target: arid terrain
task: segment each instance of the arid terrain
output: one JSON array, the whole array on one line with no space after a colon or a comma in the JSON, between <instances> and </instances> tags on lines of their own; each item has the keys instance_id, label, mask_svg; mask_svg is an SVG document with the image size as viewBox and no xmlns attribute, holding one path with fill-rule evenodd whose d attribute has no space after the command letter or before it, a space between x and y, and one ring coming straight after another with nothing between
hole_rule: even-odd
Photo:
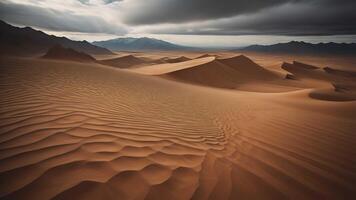
<instances>
[{"instance_id":1,"label":"arid terrain","mask_svg":"<svg viewBox=\"0 0 356 200\"><path fill-rule=\"evenodd\" d=\"M150 52L145 53L127 52L91 57L80 54L52 53L42 57L23 57L1 56L0 64L0 199L7 199L174 199L354 199L356 192L356 85L355 59L339 57L309 57L231 52Z\"/></svg>"}]
</instances>

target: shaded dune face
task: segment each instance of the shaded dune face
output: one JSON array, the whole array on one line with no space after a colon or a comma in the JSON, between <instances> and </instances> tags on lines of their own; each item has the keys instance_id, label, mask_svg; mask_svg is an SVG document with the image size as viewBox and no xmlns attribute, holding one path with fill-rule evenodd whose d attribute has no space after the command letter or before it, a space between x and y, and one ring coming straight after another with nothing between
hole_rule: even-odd
<instances>
[{"instance_id":1,"label":"shaded dune face","mask_svg":"<svg viewBox=\"0 0 356 200\"><path fill-rule=\"evenodd\" d=\"M281 68L290 73L291 73L298 78L314 79L321 80L328 80L328 75L326 74L321 70L317 67L297 62L293 62L292 64L290 63L283 63L281 67Z\"/></svg>"},{"instance_id":2,"label":"shaded dune face","mask_svg":"<svg viewBox=\"0 0 356 200\"><path fill-rule=\"evenodd\" d=\"M326 68L323 68L326 73L331 74L337 76L345 77L346 78L350 78L355 80L356 78L356 72L354 71L341 70L335 69L328 67L324 67Z\"/></svg>"},{"instance_id":3,"label":"shaded dune face","mask_svg":"<svg viewBox=\"0 0 356 200\"><path fill-rule=\"evenodd\" d=\"M165 62L170 63L174 63L183 62L191 60L191 59L188 58L184 56L182 56L175 58L171 58L165 59Z\"/></svg>"},{"instance_id":4,"label":"shaded dune face","mask_svg":"<svg viewBox=\"0 0 356 200\"><path fill-rule=\"evenodd\" d=\"M345 82L356 81L356 72L352 71L342 70L338 69L334 69L330 67L319 68L319 67L314 66L294 61L293 63L283 63L281 67L281 68L297 77L301 78L310 79L314 79L323 81L334 82Z\"/></svg>"},{"instance_id":5,"label":"shaded dune face","mask_svg":"<svg viewBox=\"0 0 356 200\"><path fill-rule=\"evenodd\" d=\"M128 68L139 65L145 63L145 61L132 55L126 55L128 56L124 56L116 58L104 60L97 61L101 64L110 66L114 67L123 68Z\"/></svg>"},{"instance_id":6,"label":"shaded dune face","mask_svg":"<svg viewBox=\"0 0 356 200\"><path fill-rule=\"evenodd\" d=\"M303 79L307 79L327 83L329 87L318 88L314 89L309 95L310 97L321 100L334 101L352 101L356 100L356 72L352 71L343 70L335 69L328 67L322 69L318 67L298 62L293 62L293 64L287 63L283 63L281 67L288 72L293 75L287 74L286 79L298 80Z\"/></svg>"},{"instance_id":7,"label":"shaded dune face","mask_svg":"<svg viewBox=\"0 0 356 200\"><path fill-rule=\"evenodd\" d=\"M0 198L5 199L91 199L296 199L350 198L356 194L354 186L356 179L355 172L355 116L346 118L343 113L332 113L333 109L338 108L353 113L352 109L336 107L340 105L309 102L312 109L301 109L293 104L306 103L305 98L300 102L291 101L285 96L264 95L253 93L240 93L177 83L162 79L113 69L94 64L86 64L32 60L1 60L0 85L1 89L0 108ZM345 104L354 109L356 104Z\"/></svg>"},{"instance_id":8,"label":"shaded dune face","mask_svg":"<svg viewBox=\"0 0 356 200\"><path fill-rule=\"evenodd\" d=\"M272 75L269 71L260 66L254 62L249 58L243 55L239 55L239 56L232 57L232 58L218 59L218 61L230 67L243 73L247 73L248 76L258 76L258 77L267 79L271 77Z\"/></svg>"},{"instance_id":9,"label":"shaded dune face","mask_svg":"<svg viewBox=\"0 0 356 200\"><path fill-rule=\"evenodd\" d=\"M208 57L219 57L217 55L209 54L203 54L201 55L196 57L195 59L203 58Z\"/></svg>"},{"instance_id":10,"label":"shaded dune face","mask_svg":"<svg viewBox=\"0 0 356 200\"><path fill-rule=\"evenodd\" d=\"M241 75L238 71L236 71L229 67L215 60L208 63L202 64L202 65L191 68L176 71L163 75L165 77L185 82L197 84L206 86L222 88L234 89L240 80L238 80L238 76Z\"/></svg>"},{"instance_id":11,"label":"shaded dune face","mask_svg":"<svg viewBox=\"0 0 356 200\"><path fill-rule=\"evenodd\" d=\"M206 86L221 88L234 89L240 84L250 82L254 82L269 81L279 79L276 75L269 71L258 65L248 58L243 55L224 59L214 59L213 61L209 62L193 67L175 71L163 75L166 77L172 78L176 80L193 83Z\"/></svg>"}]
</instances>

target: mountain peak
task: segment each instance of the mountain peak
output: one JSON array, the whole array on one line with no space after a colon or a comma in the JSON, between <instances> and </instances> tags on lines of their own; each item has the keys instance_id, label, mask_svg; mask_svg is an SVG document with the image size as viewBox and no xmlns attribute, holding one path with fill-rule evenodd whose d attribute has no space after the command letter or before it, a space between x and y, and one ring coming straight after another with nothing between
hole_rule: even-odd
<instances>
[{"instance_id":1,"label":"mountain peak","mask_svg":"<svg viewBox=\"0 0 356 200\"><path fill-rule=\"evenodd\" d=\"M5 22L0 20L0 27L1 33L0 42L1 46L0 50L0 54L13 55L38 55L43 54L50 48L59 44L64 47L71 48L77 51L84 52L88 54L112 54L112 52L104 48L98 47L93 45L86 41L74 41L69 39L65 37L58 37L53 35L49 35L41 31L34 29L30 27L24 27L22 28L11 25Z\"/></svg>"}]
</instances>

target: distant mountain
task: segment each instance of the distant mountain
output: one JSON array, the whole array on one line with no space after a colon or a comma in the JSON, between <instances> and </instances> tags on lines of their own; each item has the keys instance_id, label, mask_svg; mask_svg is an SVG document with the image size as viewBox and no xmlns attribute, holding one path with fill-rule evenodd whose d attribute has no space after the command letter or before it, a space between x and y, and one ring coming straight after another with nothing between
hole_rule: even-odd
<instances>
[{"instance_id":1,"label":"distant mountain","mask_svg":"<svg viewBox=\"0 0 356 200\"><path fill-rule=\"evenodd\" d=\"M241 50L245 51L249 51L269 53L276 53L299 54L311 54L316 55L321 54L328 55L326 54L341 55L356 55L356 43L332 43L334 42L326 43L322 43L314 44L303 42L292 41L287 43L280 43L272 45L254 45L246 47Z\"/></svg>"},{"instance_id":2,"label":"distant mountain","mask_svg":"<svg viewBox=\"0 0 356 200\"><path fill-rule=\"evenodd\" d=\"M83 52L89 54L113 54L112 52L104 48L96 46L86 41L73 41L67 38L63 37L58 37L51 35L45 33L34 29L29 27L21 28L10 25L0 20L0 54L19 55L33 55L44 54L47 50L55 45L60 45L64 47L71 48L77 51Z\"/></svg>"},{"instance_id":3,"label":"distant mountain","mask_svg":"<svg viewBox=\"0 0 356 200\"><path fill-rule=\"evenodd\" d=\"M129 37L125 38L119 38L110 40L93 42L94 45L102 47L107 48L114 51L138 51L155 50L159 51L160 50L185 50L194 49L194 48L177 45L172 43L161 40L150 38L145 37L141 38L136 38Z\"/></svg>"},{"instance_id":4,"label":"distant mountain","mask_svg":"<svg viewBox=\"0 0 356 200\"><path fill-rule=\"evenodd\" d=\"M60 45L56 45L51 48L48 51L42 58L49 59L69 60L73 61L82 62L96 62L96 59L93 57L85 53L81 52L79 52L71 48L67 48L63 47Z\"/></svg>"}]
</instances>

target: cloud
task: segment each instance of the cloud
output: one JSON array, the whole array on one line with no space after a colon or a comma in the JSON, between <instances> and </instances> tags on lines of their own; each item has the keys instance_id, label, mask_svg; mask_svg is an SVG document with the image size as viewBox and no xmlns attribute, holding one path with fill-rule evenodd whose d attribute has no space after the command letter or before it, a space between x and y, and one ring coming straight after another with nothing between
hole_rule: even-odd
<instances>
[{"instance_id":1,"label":"cloud","mask_svg":"<svg viewBox=\"0 0 356 200\"><path fill-rule=\"evenodd\" d=\"M335 1L329 0L311 0L307 2L303 1L294 1L263 9L257 12L252 12L244 14L240 14L230 17L198 21L193 20L182 23L174 23L166 24L166 19L161 20L163 24L153 25L147 24L135 30L138 32L145 32L165 34L183 34L218 35L333 35L356 34L356 13L354 9L356 6L356 1L348 0Z\"/></svg>"},{"instance_id":2,"label":"cloud","mask_svg":"<svg viewBox=\"0 0 356 200\"><path fill-rule=\"evenodd\" d=\"M74 6L62 7L59 9L51 8L56 6L45 7L40 5L46 5L46 1L42 1L38 1L38 6L35 4L30 4L30 1L26 4L8 1L0 2L0 19L13 24L29 26L48 30L57 31L79 32L88 33L103 33L121 35L127 33L126 29L123 27L114 23L110 23L103 18L94 15L90 15L90 12L75 13L76 9Z\"/></svg>"},{"instance_id":3,"label":"cloud","mask_svg":"<svg viewBox=\"0 0 356 200\"><path fill-rule=\"evenodd\" d=\"M293 2L299 0L226 0L222 1L212 0L144 0L146 1L138 0L131 0L123 2L124 9L123 22L133 25L153 24L164 23L180 23L201 20L205 20L226 17L230 17L235 15L256 12L262 9L278 5L287 2Z\"/></svg>"},{"instance_id":4,"label":"cloud","mask_svg":"<svg viewBox=\"0 0 356 200\"><path fill-rule=\"evenodd\" d=\"M94 33L120 35L127 34L159 34L212 35L287 35L291 36L310 35L356 35L356 13L354 9L356 5L356 0L234 0L112 0L1 0L0 5L0 19L13 24L24 25L54 31L85 33Z\"/></svg>"},{"instance_id":5,"label":"cloud","mask_svg":"<svg viewBox=\"0 0 356 200\"><path fill-rule=\"evenodd\" d=\"M80 2L84 4L91 5L104 4L108 4L121 1L123 0L77 0Z\"/></svg>"}]
</instances>

